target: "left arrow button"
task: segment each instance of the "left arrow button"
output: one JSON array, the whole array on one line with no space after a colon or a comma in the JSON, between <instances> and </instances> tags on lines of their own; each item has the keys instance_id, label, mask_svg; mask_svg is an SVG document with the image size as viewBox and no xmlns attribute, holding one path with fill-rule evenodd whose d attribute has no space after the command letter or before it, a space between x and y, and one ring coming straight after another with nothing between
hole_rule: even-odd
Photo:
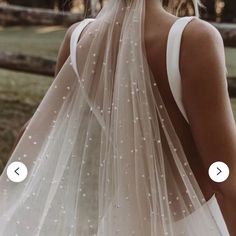
<instances>
[{"instance_id":1,"label":"left arrow button","mask_svg":"<svg viewBox=\"0 0 236 236\"><path fill-rule=\"evenodd\" d=\"M20 175L17 171L21 168L18 167L15 171L16 174L19 175Z\"/></svg>"},{"instance_id":2,"label":"left arrow button","mask_svg":"<svg viewBox=\"0 0 236 236\"><path fill-rule=\"evenodd\" d=\"M28 173L27 168L22 162L12 162L7 168L7 175L9 179L13 182L21 182L26 178Z\"/></svg>"}]
</instances>

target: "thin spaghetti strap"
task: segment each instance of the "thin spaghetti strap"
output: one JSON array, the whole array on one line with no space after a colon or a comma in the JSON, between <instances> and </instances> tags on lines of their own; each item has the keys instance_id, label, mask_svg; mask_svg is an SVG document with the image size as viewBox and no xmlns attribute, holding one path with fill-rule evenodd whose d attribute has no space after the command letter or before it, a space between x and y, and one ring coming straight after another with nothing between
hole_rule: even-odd
<instances>
[{"instance_id":1,"label":"thin spaghetti strap","mask_svg":"<svg viewBox=\"0 0 236 236\"><path fill-rule=\"evenodd\" d=\"M172 26L169 32L168 37L167 43L166 62L168 79L171 91L178 107L186 120L189 123L184 107L183 108L181 89L181 77L179 67L179 60L180 52L181 40L183 32L186 26L192 19L197 18L194 16L190 16L192 17L183 17L178 19Z\"/></svg>"}]
</instances>

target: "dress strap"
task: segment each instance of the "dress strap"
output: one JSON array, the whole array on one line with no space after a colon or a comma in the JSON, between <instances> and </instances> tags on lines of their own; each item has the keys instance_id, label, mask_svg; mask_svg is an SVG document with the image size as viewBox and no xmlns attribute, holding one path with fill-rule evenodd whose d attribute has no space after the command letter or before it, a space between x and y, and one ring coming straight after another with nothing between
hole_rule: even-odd
<instances>
[{"instance_id":1,"label":"dress strap","mask_svg":"<svg viewBox=\"0 0 236 236\"><path fill-rule=\"evenodd\" d=\"M170 87L172 93L176 103L182 114L188 123L189 123L184 107L182 102L181 83L181 77L179 67L179 63L180 51L181 41L182 35L186 25L193 19L197 17L193 16L188 16L186 17L182 17L175 21L170 30L168 36L167 45L166 62L168 79Z\"/></svg>"},{"instance_id":2,"label":"dress strap","mask_svg":"<svg viewBox=\"0 0 236 236\"><path fill-rule=\"evenodd\" d=\"M76 51L77 53L77 44L80 36L82 32L87 25L95 20L96 19L90 18L86 18L85 20L81 21L79 25L76 27L72 33L70 43L70 54L71 64L78 78L79 78L78 66L76 62L77 56ZM102 116L100 115L100 111L98 111L96 107L95 108L85 91L82 89L81 91L86 101L93 112L101 126L101 127L105 127L104 121Z\"/></svg>"},{"instance_id":3,"label":"dress strap","mask_svg":"<svg viewBox=\"0 0 236 236\"><path fill-rule=\"evenodd\" d=\"M77 76L79 76L79 74L76 61L76 52L78 40L82 32L87 25L95 20L96 19L90 18L86 18L85 20L81 21L79 25L73 30L70 41L70 52L71 64Z\"/></svg>"}]
</instances>

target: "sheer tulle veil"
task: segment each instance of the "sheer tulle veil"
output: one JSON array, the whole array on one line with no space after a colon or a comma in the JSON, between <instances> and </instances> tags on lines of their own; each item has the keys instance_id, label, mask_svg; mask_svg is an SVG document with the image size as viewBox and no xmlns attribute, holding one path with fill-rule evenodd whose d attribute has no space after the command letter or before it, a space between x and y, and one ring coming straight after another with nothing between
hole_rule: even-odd
<instances>
[{"instance_id":1,"label":"sheer tulle veil","mask_svg":"<svg viewBox=\"0 0 236 236\"><path fill-rule=\"evenodd\" d=\"M198 234L201 230L202 235L221 235L214 221L189 165L179 140L172 125L155 81L147 63L144 44L145 0L124 1L120 0L110 0L98 15L95 20L88 24L84 30L75 49L65 63L38 107L26 130L12 154L7 165L14 161L22 161L28 167L28 177L21 183L12 183L7 177L6 167L0 179L0 236L11 236L54 235L61 236L111 236L116 235L129 236L186 235L190 236L197 235L193 228L198 227ZM193 215L198 212L197 221ZM76 35L71 35L74 40Z\"/></svg>"}]
</instances>

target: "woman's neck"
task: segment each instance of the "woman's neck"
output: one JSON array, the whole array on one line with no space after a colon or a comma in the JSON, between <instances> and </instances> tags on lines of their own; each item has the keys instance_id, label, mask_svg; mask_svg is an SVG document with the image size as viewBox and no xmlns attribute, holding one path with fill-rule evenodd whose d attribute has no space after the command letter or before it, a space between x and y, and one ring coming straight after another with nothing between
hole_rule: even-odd
<instances>
[{"instance_id":1,"label":"woman's neck","mask_svg":"<svg viewBox=\"0 0 236 236\"><path fill-rule=\"evenodd\" d=\"M145 2L146 6L146 10L147 12L150 11L158 11L163 10L163 8L162 4L160 0L146 0Z\"/></svg>"},{"instance_id":2,"label":"woman's neck","mask_svg":"<svg viewBox=\"0 0 236 236\"><path fill-rule=\"evenodd\" d=\"M146 7L146 15L152 17L150 16L158 15L162 15L162 13L166 13L165 9L163 7L161 2L159 1L161 0L147 0L145 1Z\"/></svg>"}]
</instances>

